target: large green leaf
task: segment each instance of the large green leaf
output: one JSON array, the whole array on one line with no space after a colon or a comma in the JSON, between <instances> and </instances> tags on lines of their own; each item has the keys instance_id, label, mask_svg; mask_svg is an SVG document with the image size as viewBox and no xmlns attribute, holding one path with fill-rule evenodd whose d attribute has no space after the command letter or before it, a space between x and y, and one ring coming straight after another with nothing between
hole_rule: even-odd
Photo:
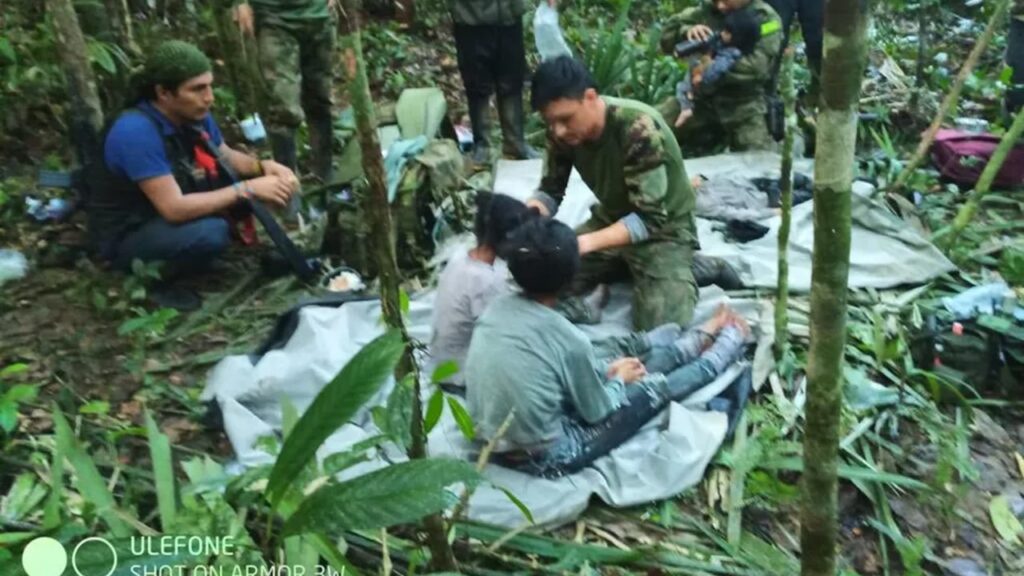
<instances>
[{"instance_id":1,"label":"large green leaf","mask_svg":"<svg viewBox=\"0 0 1024 576\"><path fill-rule=\"evenodd\" d=\"M43 524L46 529L56 529L61 525L62 519L64 483L64 468L65 456L61 445L58 443L55 447L52 456L52 461L50 475L50 493L45 507Z\"/></svg>"},{"instance_id":2,"label":"large green leaf","mask_svg":"<svg viewBox=\"0 0 1024 576\"><path fill-rule=\"evenodd\" d=\"M286 524L285 532L289 534L310 532L333 533L357 529L373 529L411 522L445 509L457 502L458 496L447 488L453 484L462 483L472 486L479 482L480 476L469 462L450 459L430 459L411 461L391 466L342 483L324 487L305 499Z\"/></svg>"},{"instance_id":3,"label":"large green leaf","mask_svg":"<svg viewBox=\"0 0 1024 576\"><path fill-rule=\"evenodd\" d=\"M447 401L458 426L465 437L470 440L475 439L475 426L469 413L454 396L447 396Z\"/></svg>"},{"instance_id":4,"label":"large green leaf","mask_svg":"<svg viewBox=\"0 0 1024 576\"><path fill-rule=\"evenodd\" d=\"M163 531L168 532L174 524L177 510L175 492L175 482L169 438L161 431L147 409L145 416L149 447L154 475L158 507Z\"/></svg>"},{"instance_id":5,"label":"large green leaf","mask_svg":"<svg viewBox=\"0 0 1024 576\"><path fill-rule=\"evenodd\" d=\"M429 434L439 421L443 411L444 403L444 394L441 389L437 389L432 395L428 402L426 413L424 419L424 429L425 433Z\"/></svg>"},{"instance_id":6,"label":"large green leaf","mask_svg":"<svg viewBox=\"0 0 1024 576\"><path fill-rule=\"evenodd\" d=\"M347 421L377 392L390 375L400 359L404 349L404 343L400 332L392 330L377 338L362 349L344 366L340 372L318 395L287 438L270 476L267 488L267 496L275 506L284 495L292 479L296 477L326 438Z\"/></svg>"},{"instance_id":7,"label":"large green leaf","mask_svg":"<svg viewBox=\"0 0 1024 576\"><path fill-rule=\"evenodd\" d=\"M98 514L105 522L115 537L129 537L133 531L117 511L114 499L92 458L79 447L69 424L59 407L55 403L52 411L58 449L65 454L75 472L79 490L84 498L94 506Z\"/></svg>"}]
</instances>

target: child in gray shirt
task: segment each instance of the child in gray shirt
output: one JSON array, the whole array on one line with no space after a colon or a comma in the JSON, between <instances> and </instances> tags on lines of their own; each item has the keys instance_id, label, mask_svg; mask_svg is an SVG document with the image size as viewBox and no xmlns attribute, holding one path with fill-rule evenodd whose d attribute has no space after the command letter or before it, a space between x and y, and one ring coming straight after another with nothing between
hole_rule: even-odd
<instances>
[{"instance_id":1,"label":"child in gray shirt","mask_svg":"<svg viewBox=\"0 0 1024 576\"><path fill-rule=\"evenodd\" d=\"M430 346L431 359L428 365L429 372L449 361L455 362L459 371L445 383L463 387L462 371L475 324L488 305L497 297L512 291L507 266L499 253L508 233L527 219L538 214L510 196L481 192L476 197L477 210L473 227L478 245L467 252L460 252L449 261L440 276L434 308L433 328Z\"/></svg>"}]
</instances>

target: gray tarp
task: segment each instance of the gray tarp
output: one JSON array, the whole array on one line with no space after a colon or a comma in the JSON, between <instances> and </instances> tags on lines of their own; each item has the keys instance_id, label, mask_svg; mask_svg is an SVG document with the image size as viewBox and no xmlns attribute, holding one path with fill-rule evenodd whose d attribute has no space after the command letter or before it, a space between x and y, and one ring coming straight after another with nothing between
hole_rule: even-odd
<instances>
[{"instance_id":1,"label":"gray tarp","mask_svg":"<svg viewBox=\"0 0 1024 576\"><path fill-rule=\"evenodd\" d=\"M628 506L670 497L699 482L722 441L726 425L724 414L703 411L703 403L723 389L743 368L739 365L682 404L674 404L632 439L581 473L558 480L541 479L489 465L485 475L496 485L512 490L531 510L538 524L559 524L579 516L593 494L612 506ZM307 307L300 312L300 324L284 348L268 352L255 362L243 355L226 358L212 369L202 398L216 400L223 411L225 429L241 465L248 466L267 462L270 457L254 446L255 440L281 429L281 399L286 396L301 412L356 351L381 332L379 304L355 301L339 308ZM856 196L851 286L880 286L921 282L953 267L938 252L878 206ZM700 222L704 250L727 258L741 269L747 282L756 286L774 286L775 228L763 239L746 245L731 245L707 232L708 223ZM754 385L762 383L771 365L772 309L769 301L733 300L729 302L751 321L758 341L754 362ZM734 173L758 176L770 173L779 160L773 155L742 155L699 159L686 163L690 174ZM476 492L467 511L471 518L512 528L526 521L500 491L486 486ZM792 285L805 291L809 285L811 232L810 201L795 210L791 261ZM385 402L391 383L354 420L331 436L317 453L322 458L376 434L368 407ZM495 190L523 198L537 186L540 161L500 163ZM471 451L447 410L429 438L431 454L467 457ZM594 335L624 333L629 326L628 287L617 286L601 326L585 328ZM593 197L576 175L558 217L574 225L584 221ZM429 292L413 297L410 309L410 335L427 342L434 294ZM703 289L694 321L703 321L726 296L718 288ZM351 477L405 458L398 450L391 449L381 458L345 471ZM460 249L457 242L445 248Z\"/></svg>"}]
</instances>

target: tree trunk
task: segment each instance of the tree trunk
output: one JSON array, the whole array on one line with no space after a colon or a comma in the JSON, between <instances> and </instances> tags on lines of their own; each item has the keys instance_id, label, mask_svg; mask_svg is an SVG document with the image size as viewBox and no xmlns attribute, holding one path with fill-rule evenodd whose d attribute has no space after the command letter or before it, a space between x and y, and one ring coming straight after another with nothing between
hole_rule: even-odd
<instances>
[{"instance_id":1,"label":"tree trunk","mask_svg":"<svg viewBox=\"0 0 1024 576\"><path fill-rule=\"evenodd\" d=\"M130 9L127 0L105 0L104 3L106 7L107 15L111 22L114 36L116 41L126 52L131 58L137 58L141 55L141 51L135 41Z\"/></svg>"},{"instance_id":2,"label":"tree trunk","mask_svg":"<svg viewBox=\"0 0 1024 576\"><path fill-rule=\"evenodd\" d=\"M64 65L70 103L70 123L71 137L76 149L79 161L84 164L100 157L99 137L104 121L103 113L95 78L90 65L85 39L71 0L46 0L46 4L51 16L56 37L56 44L59 58Z\"/></svg>"},{"instance_id":3,"label":"tree trunk","mask_svg":"<svg viewBox=\"0 0 1024 576\"><path fill-rule=\"evenodd\" d=\"M1005 17L1011 0L1002 0L991 16L983 33L970 52L948 92L931 124L923 136L913 156L891 187L889 193L896 193L901 191L909 179L926 157L938 131L952 109L954 110L965 82L993 37L997 26L1002 22Z\"/></svg>"},{"instance_id":4,"label":"tree trunk","mask_svg":"<svg viewBox=\"0 0 1024 576\"><path fill-rule=\"evenodd\" d=\"M781 360L786 351L788 344L788 246L791 223L793 181L792 175L794 134L797 129L795 107L796 98L793 81L793 52L788 48L784 51L781 72L781 93L785 108L785 128L780 175L781 203L782 207L781 222L778 234L778 269L775 311L775 334L774 351L776 360Z\"/></svg>"},{"instance_id":5,"label":"tree trunk","mask_svg":"<svg viewBox=\"0 0 1024 576\"><path fill-rule=\"evenodd\" d=\"M837 509L836 505L838 448L841 404L842 363L845 343L847 286L849 267L851 223L851 191L855 161L858 103L867 50L866 34L869 5L861 0L828 0L825 8L821 108L818 118L818 136L814 178L814 247L813 251L807 398L801 512L802 576L834 576L836 571Z\"/></svg>"},{"instance_id":6,"label":"tree trunk","mask_svg":"<svg viewBox=\"0 0 1024 576\"><path fill-rule=\"evenodd\" d=\"M387 196L387 187L374 110L361 43L359 16L360 0L344 0L342 26L349 37L349 43L344 52L344 66L349 82L349 92L354 113L368 187L360 197L361 206L369 224L381 288L381 302L384 319L388 325L400 329L407 340L400 304L400 277L397 264L392 216ZM439 571L456 571L457 567L443 518L439 515L431 515L424 520L428 546L431 552L433 567ZM419 380L414 377L414 387L411 429L412 442L409 451L410 458L418 459L427 457ZM408 373L414 366L408 351L398 372Z\"/></svg>"},{"instance_id":7,"label":"tree trunk","mask_svg":"<svg viewBox=\"0 0 1024 576\"><path fill-rule=\"evenodd\" d=\"M256 85L261 77L258 67L254 61L255 55L255 42L242 35L233 19L231 2L217 2L213 8L218 41L224 54L233 54L233 57L224 59L224 67L236 98L238 116L243 117L260 109L261 99L260 88Z\"/></svg>"},{"instance_id":8,"label":"tree trunk","mask_svg":"<svg viewBox=\"0 0 1024 576\"><path fill-rule=\"evenodd\" d=\"M989 191L996 176L1024 131L1024 107L1017 113L1012 125L1003 136L985 167L968 199L960 208L944 239L938 234L934 240L940 240L940 245L948 252L955 244L957 240L969 223L973 221L982 200Z\"/></svg>"}]
</instances>

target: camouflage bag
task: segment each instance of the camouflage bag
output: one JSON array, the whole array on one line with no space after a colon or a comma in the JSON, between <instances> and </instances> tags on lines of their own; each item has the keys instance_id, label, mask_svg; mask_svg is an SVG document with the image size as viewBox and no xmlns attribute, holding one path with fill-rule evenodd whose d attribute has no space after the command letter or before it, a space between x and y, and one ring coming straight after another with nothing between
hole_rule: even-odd
<instances>
[{"instance_id":1,"label":"camouflage bag","mask_svg":"<svg viewBox=\"0 0 1024 576\"><path fill-rule=\"evenodd\" d=\"M467 193L462 191L463 159L455 143L450 140L434 140L412 161L405 167L397 194L391 206L397 259L400 270L405 277L419 277L426 273L438 241L450 234L463 232L471 227ZM351 196L331 209L323 246L325 254L335 256L367 278L376 277L378 272L370 244L370 227L357 198L363 191L357 188Z\"/></svg>"},{"instance_id":2,"label":"camouflage bag","mask_svg":"<svg viewBox=\"0 0 1024 576\"><path fill-rule=\"evenodd\" d=\"M404 90L395 104L379 106L377 114L380 123L378 134L382 146L387 149L394 141L426 136L429 140L425 148L404 166L397 192L391 204L398 264L403 276L412 277L424 275L438 241L453 232L461 232L471 227L471 216L465 206L471 204L463 191L464 161L454 140L454 129L447 115L447 105L442 92L436 88L418 88ZM348 142L341 160L343 181L353 182L353 189L328 208L328 222L322 246L325 255L335 256L367 278L377 277L377 268L369 242L370 234L369 225L357 200L365 185L358 139L353 139Z\"/></svg>"}]
</instances>

